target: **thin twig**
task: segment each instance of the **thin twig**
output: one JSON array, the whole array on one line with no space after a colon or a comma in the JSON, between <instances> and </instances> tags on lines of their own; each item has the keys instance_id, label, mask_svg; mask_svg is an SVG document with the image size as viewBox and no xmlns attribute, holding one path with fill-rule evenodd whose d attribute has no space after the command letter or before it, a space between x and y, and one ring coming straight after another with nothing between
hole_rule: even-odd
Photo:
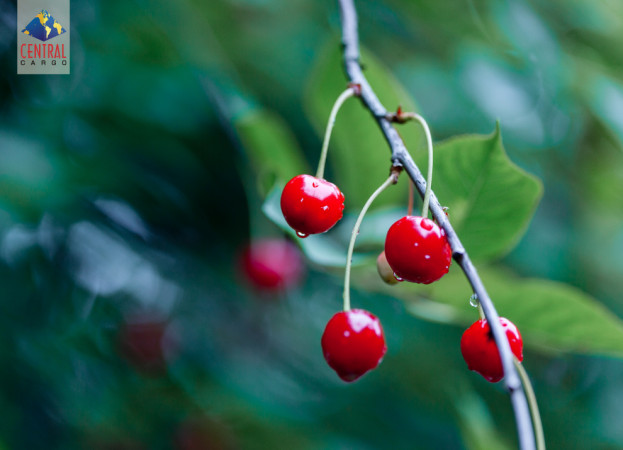
<instances>
[{"instance_id":1,"label":"thin twig","mask_svg":"<svg viewBox=\"0 0 623 450\"><path fill-rule=\"evenodd\" d=\"M434 193L431 191L429 207L434 218L445 231L452 249L454 260L460 265L479 300L485 315L489 323L499 350L505 375L504 384L509 393L515 416L520 450L531 450L535 449L535 439L528 404L516 369L508 340L500 323L498 314L476 270ZM346 74L350 82L358 84L361 89L360 98L377 122L392 152L391 158L394 166L403 166L422 197L427 189L425 179L409 154L400 136L387 117L387 110L378 99L363 73L359 61L359 44L356 12L353 0L339 0L341 13L343 56Z\"/></svg>"}]
</instances>

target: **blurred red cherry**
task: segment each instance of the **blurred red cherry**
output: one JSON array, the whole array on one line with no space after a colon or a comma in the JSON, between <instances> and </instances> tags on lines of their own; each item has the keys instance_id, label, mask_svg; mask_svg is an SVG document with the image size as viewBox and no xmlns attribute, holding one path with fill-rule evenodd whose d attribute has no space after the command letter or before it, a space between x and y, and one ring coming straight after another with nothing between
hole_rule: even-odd
<instances>
[{"instance_id":1,"label":"blurred red cherry","mask_svg":"<svg viewBox=\"0 0 623 450\"><path fill-rule=\"evenodd\" d=\"M228 450L236 448L229 432L220 424L213 420L204 417L198 418L188 419L180 425L174 437L173 448L176 450Z\"/></svg>"},{"instance_id":2,"label":"blurred red cherry","mask_svg":"<svg viewBox=\"0 0 623 450\"><path fill-rule=\"evenodd\" d=\"M141 319L134 319L126 322L121 326L119 333L119 343L122 354L129 363L138 370L144 373L156 375L166 372L166 356L176 349L176 345L172 338L166 335L167 327L167 321L151 319L149 320Z\"/></svg>"},{"instance_id":3,"label":"blurred red cherry","mask_svg":"<svg viewBox=\"0 0 623 450\"><path fill-rule=\"evenodd\" d=\"M273 291L291 288L301 280L304 272L304 265L300 251L296 245L284 239L256 239L244 250L241 260L242 269L245 276L252 286L261 291Z\"/></svg>"}]
</instances>

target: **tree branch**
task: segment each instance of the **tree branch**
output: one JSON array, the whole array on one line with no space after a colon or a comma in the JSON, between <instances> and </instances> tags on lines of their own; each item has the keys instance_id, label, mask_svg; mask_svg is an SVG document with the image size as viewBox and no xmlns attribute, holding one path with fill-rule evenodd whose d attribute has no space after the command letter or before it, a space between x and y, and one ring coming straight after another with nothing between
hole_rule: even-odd
<instances>
[{"instance_id":1,"label":"tree branch","mask_svg":"<svg viewBox=\"0 0 623 450\"><path fill-rule=\"evenodd\" d=\"M505 375L504 380L505 386L509 393L515 416L520 447L523 450L535 449L534 433L526 397L517 371L514 365L513 357L508 340L500 323L498 314L476 270L434 193L430 192L430 209L433 216L446 233L453 252L453 258L462 269L473 290L477 295L499 350ZM356 11L353 0L339 0L341 13L343 56L346 74L351 83L358 84L361 88L360 98L377 122L392 152L391 158L394 166L402 166L413 181L422 198L426 189L426 182L407 150L399 134L387 117L387 111L379 100L363 74L359 60L359 48Z\"/></svg>"}]
</instances>

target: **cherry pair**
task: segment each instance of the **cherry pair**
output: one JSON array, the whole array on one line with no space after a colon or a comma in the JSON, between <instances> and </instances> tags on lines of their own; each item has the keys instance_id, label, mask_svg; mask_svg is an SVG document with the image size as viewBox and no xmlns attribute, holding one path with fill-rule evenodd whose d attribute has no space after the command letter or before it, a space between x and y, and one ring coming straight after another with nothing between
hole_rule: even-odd
<instances>
[{"instance_id":1,"label":"cherry pair","mask_svg":"<svg viewBox=\"0 0 623 450\"><path fill-rule=\"evenodd\" d=\"M392 225L388 231L385 244L385 257L398 281L406 280L417 283L429 284L437 280L447 273L451 262L452 252L444 231L434 222L428 218L413 216L405 216ZM308 175L298 175L289 181L284 188L281 198L281 207L285 220L297 233L301 237L325 232L332 228L343 216L344 204L344 196L334 183Z\"/></svg>"},{"instance_id":2,"label":"cherry pair","mask_svg":"<svg viewBox=\"0 0 623 450\"><path fill-rule=\"evenodd\" d=\"M353 382L370 370L375 368L382 360L387 350L384 334L379 319L368 311L349 308L335 314L327 324L321 339L321 345L325 359L331 368L346 382ZM299 237L326 232L342 218L344 207L344 196L335 185L323 179L307 175L298 175L289 181L284 188L281 197L281 207L285 220L296 232Z\"/></svg>"},{"instance_id":3,"label":"cherry pair","mask_svg":"<svg viewBox=\"0 0 623 450\"><path fill-rule=\"evenodd\" d=\"M356 309L336 313L328 323L323 334L321 342L324 356L330 367L334 369L340 378L348 382L354 381L370 370L375 368L382 361L387 349L383 331L378 318L365 310ZM460 349L469 369L475 371L491 382L498 382L503 378L504 372L498 348L489 325L484 318L476 322L465 331L461 339ZM500 324L504 330L512 352L519 362L523 361L523 341L518 329L512 322L505 318L500 318Z\"/></svg>"}]
</instances>

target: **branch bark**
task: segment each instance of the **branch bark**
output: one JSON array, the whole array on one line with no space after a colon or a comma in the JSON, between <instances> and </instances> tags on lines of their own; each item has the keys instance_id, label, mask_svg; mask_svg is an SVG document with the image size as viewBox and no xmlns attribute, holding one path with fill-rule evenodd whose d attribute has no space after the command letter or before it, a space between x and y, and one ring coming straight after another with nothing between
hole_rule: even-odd
<instances>
[{"instance_id":1,"label":"branch bark","mask_svg":"<svg viewBox=\"0 0 623 450\"><path fill-rule=\"evenodd\" d=\"M505 375L504 383L509 395L515 416L519 442L521 450L531 450L535 448L534 432L527 401L518 373L514 365L512 352L504 331L499 322L499 316L474 266L434 193L431 191L429 207L434 218L445 231L453 253L453 258L462 269L473 290L477 295L499 350ZM349 81L361 87L360 98L377 122L391 150L391 159L394 166L402 166L413 181L422 198L426 189L426 181L408 152L399 134L387 117L388 112L378 99L363 73L359 60L359 44L356 11L353 0L339 0L341 13L343 56L345 70Z\"/></svg>"}]
</instances>

